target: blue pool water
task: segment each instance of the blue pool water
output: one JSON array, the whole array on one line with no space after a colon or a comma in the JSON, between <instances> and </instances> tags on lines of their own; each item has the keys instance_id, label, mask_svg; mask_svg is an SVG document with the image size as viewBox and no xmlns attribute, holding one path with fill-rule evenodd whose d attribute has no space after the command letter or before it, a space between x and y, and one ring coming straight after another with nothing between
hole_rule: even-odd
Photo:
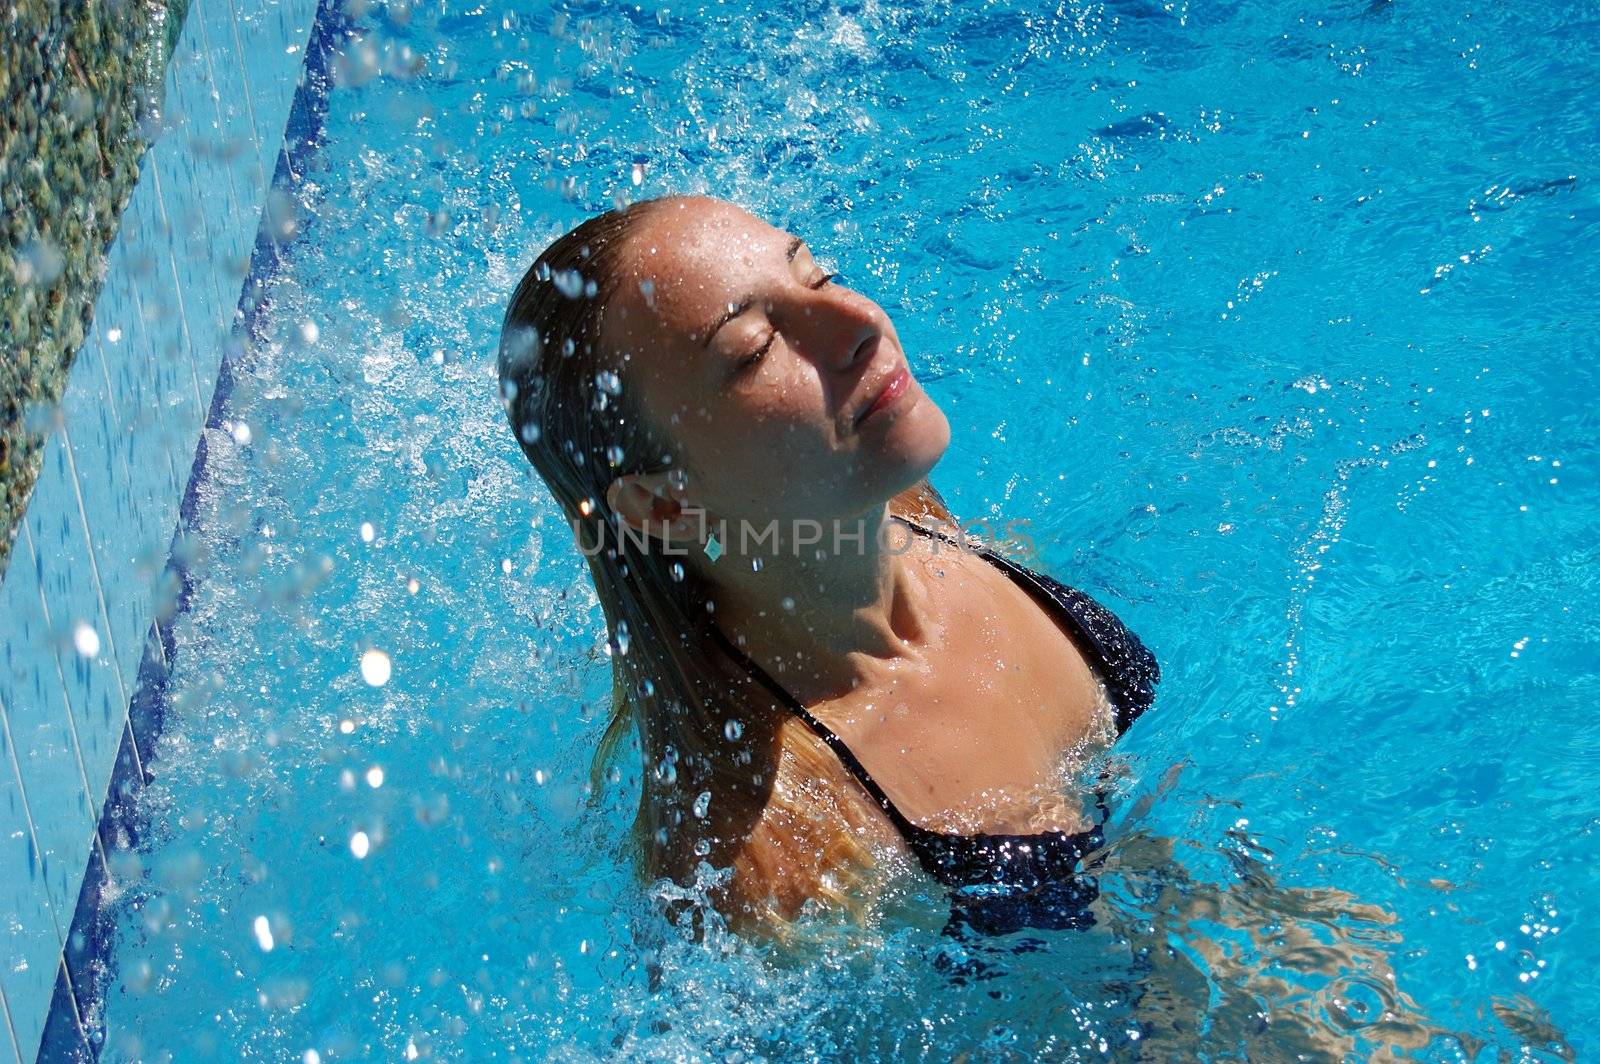
<instances>
[{"instance_id":1,"label":"blue pool water","mask_svg":"<svg viewBox=\"0 0 1600 1064\"><path fill-rule=\"evenodd\" d=\"M207 430L195 595L175 628L178 649L140 847L122 855L103 1008L107 1059L953 1059L1294 1059L1560 1060L1597 1049L1600 721L1600 446L1600 184L1600 25L1584 5L1216 4L826 3L783 4L376 5L357 13L320 136L287 200L297 234L237 366L224 427ZM513 443L496 400L493 347L505 298L528 262L557 233L618 200L674 191L719 194L800 235L892 316L922 382L952 420L953 445L932 477L960 518L1026 519L1039 566L1107 601L1156 652L1165 673L1157 704L1102 761L1119 777L1099 927L1030 939L1027 952L978 953L995 977L954 983L935 964L938 922L892 921L785 963L725 936L694 946L656 927L618 852L636 781L624 776L590 809L582 790L609 691L603 619L566 526ZM360 662L375 647L394 663L384 687L364 683Z\"/></svg>"}]
</instances>

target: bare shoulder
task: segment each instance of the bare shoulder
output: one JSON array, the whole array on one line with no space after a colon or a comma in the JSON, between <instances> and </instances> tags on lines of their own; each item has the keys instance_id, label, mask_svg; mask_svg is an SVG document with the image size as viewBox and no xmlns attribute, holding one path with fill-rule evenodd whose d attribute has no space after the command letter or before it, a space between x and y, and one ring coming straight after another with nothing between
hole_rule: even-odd
<instances>
[{"instance_id":1,"label":"bare shoulder","mask_svg":"<svg viewBox=\"0 0 1600 1064\"><path fill-rule=\"evenodd\" d=\"M730 855L731 878L724 888L724 908L735 923L761 923L773 920L793 921L807 902L815 900L847 912L862 913L876 890L881 855L899 845L898 835L839 764L833 752L796 719L781 726L773 780L766 802Z\"/></svg>"}]
</instances>

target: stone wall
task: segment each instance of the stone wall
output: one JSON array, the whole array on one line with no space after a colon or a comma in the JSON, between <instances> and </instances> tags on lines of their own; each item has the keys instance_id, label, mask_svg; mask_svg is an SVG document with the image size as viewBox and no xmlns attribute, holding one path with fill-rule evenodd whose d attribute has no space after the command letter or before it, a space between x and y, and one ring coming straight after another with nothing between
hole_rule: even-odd
<instances>
[{"instance_id":1,"label":"stone wall","mask_svg":"<svg viewBox=\"0 0 1600 1064\"><path fill-rule=\"evenodd\" d=\"M45 437L67 381L69 367L91 324L93 306L103 280L107 249L139 175L140 161L149 142L144 129L158 108L167 58L182 23L188 0L10 0L0 70L0 210L0 526L0 575L5 573L17 527L40 468Z\"/></svg>"}]
</instances>

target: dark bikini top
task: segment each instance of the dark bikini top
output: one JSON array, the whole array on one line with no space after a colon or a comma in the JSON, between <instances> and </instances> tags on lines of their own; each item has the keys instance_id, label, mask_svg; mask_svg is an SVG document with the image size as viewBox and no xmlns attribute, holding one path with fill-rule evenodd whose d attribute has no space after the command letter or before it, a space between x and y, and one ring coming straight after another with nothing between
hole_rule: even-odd
<instances>
[{"instance_id":1,"label":"dark bikini top","mask_svg":"<svg viewBox=\"0 0 1600 1064\"><path fill-rule=\"evenodd\" d=\"M832 749L840 761L890 819L924 869L935 879L950 888L992 888L1028 892L1044 886L1069 887L1076 904L1093 895L1076 885L1075 874L1080 858L1103 845L1104 800L1097 802L1103 817L1094 828L1078 833L1047 831L1035 834L946 834L913 824L905 817L841 739L723 634L715 624L709 626L721 644ZM1106 608L1081 591L1015 563L983 546L977 552L999 567L1063 621L1072 639L1090 660L1109 691L1119 737L1152 703L1160 672L1153 654ZM956 543L951 537L908 521L904 522L917 532ZM1037 913L1022 922L1043 927Z\"/></svg>"}]
</instances>

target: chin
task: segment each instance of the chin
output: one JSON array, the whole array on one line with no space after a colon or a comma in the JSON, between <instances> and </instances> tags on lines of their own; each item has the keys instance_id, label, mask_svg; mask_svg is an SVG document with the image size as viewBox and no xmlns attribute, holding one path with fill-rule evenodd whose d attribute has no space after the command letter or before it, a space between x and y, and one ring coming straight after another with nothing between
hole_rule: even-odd
<instances>
[{"instance_id":1,"label":"chin","mask_svg":"<svg viewBox=\"0 0 1600 1064\"><path fill-rule=\"evenodd\" d=\"M880 454L875 457L874 466L886 474L887 483L879 493L885 500L916 484L929 474L947 451L951 438L950 424L944 413L930 398L924 394L918 396L918 402L899 419L882 438Z\"/></svg>"}]
</instances>

